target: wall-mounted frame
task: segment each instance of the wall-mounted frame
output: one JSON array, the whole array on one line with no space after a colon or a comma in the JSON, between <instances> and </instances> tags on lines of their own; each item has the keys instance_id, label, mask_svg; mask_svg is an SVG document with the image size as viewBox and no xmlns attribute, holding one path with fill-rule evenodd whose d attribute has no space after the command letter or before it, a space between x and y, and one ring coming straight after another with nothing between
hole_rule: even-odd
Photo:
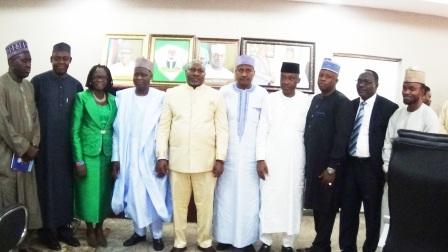
<instances>
[{"instance_id":1,"label":"wall-mounted frame","mask_svg":"<svg viewBox=\"0 0 448 252\"><path fill-rule=\"evenodd\" d=\"M241 38L241 54L246 54L255 58L255 75L253 83L263 86L269 89L280 89L280 71L282 62L294 62L300 64L300 76L301 80L297 88L306 93L314 93L314 79L315 57L315 42L306 42L282 40L263 39L253 38Z\"/></svg>"},{"instance_id":2,"label":"wall-mounted frame","mask_svg":"<svg viewBox=\"0 0 448 252\"><path fill-rule=\"evenodd\" d=\"M148 53L148 36L138 34L134 35L130 34L107 34L106 37L102 61L110 70L114 81L114 85L132 85L132 81L135 63L135 59L139 57L146 57Z\"/></svg>"},{"instance_id":3,"label":"wall-mounted frame","mask_svg":"<svg viewBox=\"0 0 448 252\"><path fill-rule=\"evenodd\" d=\"M193 36L175 35L151 35L150 52L150 60L154 63L152 84L181 84L186 82L186 76L183 68L190 60L191 62L193 56L194 42Z\"/></svg>"},{"instance_id":4,"label":"wall-mounted frame","mask_svg":"<svg viewBox=\"0 0 448 252\"><path fill-rule=\"evenodd\" d=\"M234 71L237 58L239 54L239 39L229 39L207 38L196 38L196 58L201 60L205 65L206 70L205 83L211 86L220 86L232 82L234 79Z\"/></svg>"}]
</instances>

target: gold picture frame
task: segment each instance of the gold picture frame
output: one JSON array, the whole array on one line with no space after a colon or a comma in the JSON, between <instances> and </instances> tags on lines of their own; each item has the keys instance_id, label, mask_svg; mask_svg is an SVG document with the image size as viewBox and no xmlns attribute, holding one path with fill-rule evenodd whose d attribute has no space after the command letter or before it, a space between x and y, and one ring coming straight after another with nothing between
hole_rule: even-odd
<instances>
[{"instance_id":1,"label":"gold picture frame","mask_svg":"<svg viewBox=\"0 0 448 252\"><path fill-rule=\"evenodd\" d=\"M241 38L241 54L246 54L252 56L255 60L255 74L253 83L265 87L270 90L276 90L280 89L280 69L283 62L294 62L300 64L300 76L301 80L297 87L297 88L305 93L314 93L314 80L315 58L315 42L307 42L283 40L264 39L252 38Z\"/></svg>"},{"instance_id":2,"label":"gold picture frame","mask_svg":"<svg viewBox=\"0 0 448 252\"><path fill-rule=\"evenodd\" d=\"M135 61L138 57L147 57L148 53L148 35L140 34L106 34L105 43L102 62L108 67L111 72L114 82L114 86L131 86L132 83Z\"/></svg>"},{"instance_id":3,"label":"gold picture frame","mask_svg":"<svg viewBox=\"0 0 448 252\"><path fill-rule=\"evenodd\" d=\"M239 39L206 38L200 38L202 37L196 39L196 58L202 61L206 67L205 83L210 86L219 87L234 81L234 72L237 58L239 55Z\"/></svg>"},{"instance_id":4,"label":"gold picture frame","mask_svg":"<svg viewBox=\"0 0 448 252\"><path fill-rule=\"evenodd\" d=\"M152 84L155 85L172 86L186 83L186 75L184 69L185 65L192 60L194 49L194 36L186 35L161 35L157 34L155 35L151 35L150 50L150 59L153 63L153 77Z\"/></svg>"}]
</instances>

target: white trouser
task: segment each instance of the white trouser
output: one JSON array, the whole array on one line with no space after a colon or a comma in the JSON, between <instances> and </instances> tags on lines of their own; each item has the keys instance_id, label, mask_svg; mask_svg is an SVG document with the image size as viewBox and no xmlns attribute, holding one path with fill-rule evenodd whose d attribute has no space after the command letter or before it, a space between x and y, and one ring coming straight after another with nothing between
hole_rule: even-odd
<instances>
[{"instance_id":1,"label":"white trouser","mask_svg":"<svg viewBox=\"0 0 448 252\"><path fill-rule=\"evenodd\" d=\"M287 235L286 233L282 233L283 246L286 247L293 247L295 238L296 235ZM263 243L269 246L271 246L273 241L272 239L273 235L272 233L263 233L265 234L261 234L260 239Z\"/></svg>"},{"instance_id":2,"label":"white trouser","mask_svg":"<svg viewBox=\"0 0 448 252\"><path fill-rule=\"evenodd\" d=\"M149 224L152 235L153 240L154 239L158 239L162 238L163 230L163 223L160 221L154 221L150 225ZM140 236L142 236L146 235L146 228L138 228L136 224L134 222L134 232Z\"/></svg>"}]
</instances>

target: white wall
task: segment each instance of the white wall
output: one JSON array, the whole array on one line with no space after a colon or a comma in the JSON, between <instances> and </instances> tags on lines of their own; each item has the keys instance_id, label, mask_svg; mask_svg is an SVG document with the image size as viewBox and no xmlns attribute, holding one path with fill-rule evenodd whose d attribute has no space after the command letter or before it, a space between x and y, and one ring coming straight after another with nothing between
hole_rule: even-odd
<instances>
[{"instance_id":1,"label":"white wall","mask_svg":"<svg viewBox=\"0 0 448 252\"><path fill-rule=\"evenodd\" d=\"M355 53L403 59L402 67L416 65L426 71L428 84L433 91L433 106L437 111L447 96L444 69L448 55L448 19L437 17L387 11L328 5L312 4L278 0L265 1L261 0L119 0L0 0L0 44L2 48L14 40L22 38L28 40L33 59L32 76L50 68L49 58L53 44L64 41L72 45L73 63L68 71L83 83L89 68L101 61L102 48L104 44L104 35L108 33L179 34L195 35L203 37L230 38L250 37L307 41L316 42L316 68L320 66L322 58L337 53ZM8 69L4 50L0 51L0 72L4 72Z\"/></svg>"}]
</instances>

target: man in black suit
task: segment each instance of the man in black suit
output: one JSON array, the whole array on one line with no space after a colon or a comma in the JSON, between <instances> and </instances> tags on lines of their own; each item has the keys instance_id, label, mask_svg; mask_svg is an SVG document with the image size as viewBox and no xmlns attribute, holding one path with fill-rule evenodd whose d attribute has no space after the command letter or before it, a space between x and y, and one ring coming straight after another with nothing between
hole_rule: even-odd
<instances>
[{"instance_id":1,"label":"man in black suit","mask_svg":"<svg viewBox=\"0 0 448 252\"><path fill-rule=\"evenodd\" d=\"M357 251L357 247L356 243L359 224L359 215L361 203L364 203L364 208L366 227L366 238L363 248L363 252L375 252L379 240L381 217L381 202L385 180L385 175L382 169L383 162L382 157L382 149L389 119L394 112L398 107L396 104L376 94L378 83L378 76L376 72L371 70L365 70L359 77L357 81L357 91L360 97L352 101L353 112L353 127L349 142L347 163L345 171L341 205L339 242L341 250L345 252L350 252Z\"/></svg>"}]
</instances>

